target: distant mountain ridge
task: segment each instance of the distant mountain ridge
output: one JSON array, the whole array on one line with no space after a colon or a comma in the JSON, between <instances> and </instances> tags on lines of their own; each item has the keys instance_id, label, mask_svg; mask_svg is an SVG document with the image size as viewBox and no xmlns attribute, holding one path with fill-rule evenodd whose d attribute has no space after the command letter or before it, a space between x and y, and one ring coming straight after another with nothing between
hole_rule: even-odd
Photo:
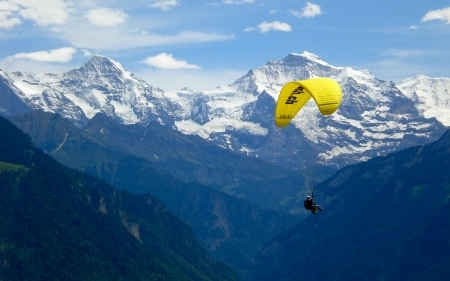
<instances>
[{"instance_id":1,"label":"distant mountain ridge","mask_svg":"<svg viewBox=\"0 0 450 281\"><path fill-rule=\"evenodd\" d=\"M424 118L414 101L398 89L394 83L377 79L368 70L358 71L349 68L332 66L314 54L306 52L300 54L293 53L281 60L273 60L262 66L254 69L228 86L220 86L213 90L200 92L184 89L174 92L167 92L151 86L128 71L119 63L98 54L77 69L61 74L0 73L8 81L13 81L11 89L27 107L58 113L82 127L97 113L101 112L121 123L128 124L140 123L146 125L153 120L188 134L196 134L222 147L266 160L292 170L299 170L302 166L327 165L337 168L414 145L427 143L440 137L445 130L443 125L435 119ZM307 79L314 77L329 77L339 82L343 90L343 101L338 111L330 117L321 116L313 103L308 103L293 122L290 129L279 129L274 126L273 115L276 98L282 86L289 81ZM435 118L444 118L446 114L435 114ZM298 156L308 150L308 155Z\"/></svg>"}]
</instances>

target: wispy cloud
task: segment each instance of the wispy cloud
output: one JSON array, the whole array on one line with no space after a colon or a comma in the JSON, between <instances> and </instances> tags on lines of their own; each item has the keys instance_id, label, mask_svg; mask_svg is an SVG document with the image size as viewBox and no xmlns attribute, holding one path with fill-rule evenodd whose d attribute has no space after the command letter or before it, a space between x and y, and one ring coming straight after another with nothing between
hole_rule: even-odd
<instances>
[{"instance_id":1,"label":"wispy cloud","mask_svg":"<svg viewBox=\"0 0 450 281\"><path fill-rule=\"evenodd\" d=\"M268 32L272 30L276 30L280 31L289 32L292 30L290 25L286 23L277 21L271 22L265 22L264 20L264 22L258 25L260 32L264 33Z\"/></svg>"},{"instance_id":2,"label":"wispy cloud","mask_svg":"<svg viewBox=\"0 0 450 281\"><path fill-rule=\"evenodd\" d=\"M319 5L308 2L307 2L306 6L301 9L303 10L299 11L293 10L289 11L291 14L297 17L301 18L303 17L312 18L316 16L321 15L321 8Z\"/></svg>"},{"instance_id":3,"label":"wispy cloud","mask_svg":"<svg viewBox=\"0 0 450 281\"><path fill-rule=\"evenodd\" d=\"M225 4L241 4L250 3L254 3L254 0L243 0L239 1L233 0L223 0L222 2Z\"/></svg>"},{"instance_id":4,"label":"wispy cloud","mask_svg":"<svg viewBox=\"0 0 450 281\"><path fill-rule=\"evenodd\" d=\"M162 0L149 5L150 8L155 8L160 9L164 11L166 11L170 10L175 7L179 5L178 1L176 0Z\"/></svg>"},{"instance_id":5,"label":"wispy cloud","mask_svg":"<svg viewBox=\"0 0 450 281\"><path fill-rule=\"evenodd\" d=\"M17 17L12 16L12 13L7 11L0 11L0 28L7 29L9 29L13 27L22 23L21 19Z\"/></svg>"},{"instance_id":6,"label":"wispy cloud","mask_svg":"<svg viewBox=\"0 0 450 281\"><path fill-rule=\"evenodd\" d=\"M7 57L8 60L25 59L38 62L67 62L72 60L73 56L76 52L76 49L71 47L63 47L63 48L46 51L42 51L27 53L20 53Z\"/></svg>"},{"instance_id":7,"label":"wispy cloud","mask_svg":"<svg viewBox=\"0 0 450 281\"><path fill-rule=\"evenodd\" d=\"M246 32L254 31L256 29L253 27L248 27L243 30Z\"/></svg>"},{"instance_id":8,"label":"wispy cloud","mask_svg":"<svg viewBox=\"0 0 450 281\"><path fill-rule=\"evenodd\" d=\"M91 54L89 50L84 50L83 48L82 52L83 51L84 56L91 56Z\"/></svg>"},{"instance_id":9,"label":"wispy cloud","mask_svg":"<svg viewBox=\"0 0 450 281\"><path fill-rule=\"evenodd\" d=\"M427 12L423 18L422 17L421 22L424 22L434 20L441 20L446 22L446 24L450 24L450 7L449 7L441 9L435 10L434 10Z\"/></svg>"},{"instance_id":10,"label":"wispy cloud","mask_svg":"<svg viewBox=\"0 0 450 281\"><path fill-rule=\"evenodd\" d=\"M19 10L19 6L9 2L3 1L1 2L0 3L0 28L8 29L13 27L14 26L19 24L22 22L20 18L15 13Z\"/></svg>"},{"instance_id":11,"label":"wispy cloud","mask_svg":"<svg viewBox=\"0 0 450 281\"><path fill-rule=\"evenodd\" d=\"M85 14L85 18L86 18L94 25L102 27L112 27L116 26L125 22L128 17L128 14L127 14L121 10L115 9L103 8L92 10Z\"/></svg>"},{"instance_id":12,"label":"wispy cloud","mask_svg":"<svg viewBox=\"0 0 450 281\"><path fill-rule=\"evenodd\" d=\"M248 71L247 69L239 70L230 70L218 69L214 70L208 69L206 70L198 69L194 71L187 69L169 70L151 67L149 67L134 72L135 75L143 79L152 86L161 88L165 91L176 91L185 87L201 91L213 89L221 85L228 85L235 81L237 77L245 75Z\"/></svg>"},{"instance_id":13,"label":"wispy cloud","mask_svg":"<svg viewBox=\"0 0 450 281\"><path fill-rule=\"evenodd\" d=\"M436 50L432 51L424 49L399 49L394 48L390 49L387 49L378 53L380 60L365 65L364 68L368 68L375 76L381 79L385 79L397 82L407 78L412 77L420 73L424 74L428 73L428 75L433 76L433 73L442 71L442 69L439 70L430 68L429 65L422 63L425 61L432 59L441 58L445 57L445 51Z\"/></svg>"},{"instance_id":14,"label":"wispy cloud","mask_svg":"<svg viewBox=\"0 0 450 281\"><path fill-rule=\"evenodd\" d=\"M414 50L396 49L388 49L381 52L380 53L381 56L396 57L401 58L412 57L421 56L426 54L426 52L422 50Z\"/></svg>"},{"instance_id":15,"label":"wispy cloud","mask_svg":"<svg viewBox=\"0 0 450 281\"><path fill-rule=\"evenodd\" d=\"M184 45L209 42L228 40L234 39L234 35L230 35L217 33L206 33L194 31L187 31L171 35L163 35L145 32L146 33L131 31L125 27L110 28L99 30L96 28L82 28L74 27L67 30L60 35L62 39L66 40L76 47L82 49L106 50L113 51L127 50L137 48L168 45Z\"/></svg>"},{"instance_id":16,"label":"wispy cloud","mask_svg":"<svg viewBox=\"0 0 450 281\"><path fill-rule=\"evenodd\" d=\"M184 60L180 60L173 58L172 54L162 53L152 57L148 57L144 60L141 62L144 63L144 64L158 68L165 69L200 69L200 67L196 65L192 64L190 64L186 61Z\"/></svg>"},{"instance_id":17,"label":"wispy cloud","mask_svg":"<svg viewBox=\"0 0 450 281\"><path fill-rule=\"evenodd\" d=\"M45 26L53 24L64 24L69 16L69 14L72 10L72 5L71 1L59 0L46 0L44 5L43 1L32 0L8 0L0 2L0 28L9 28L22 23L22 20L31 20L40 26Z\"/></svg>"}]
</instances>

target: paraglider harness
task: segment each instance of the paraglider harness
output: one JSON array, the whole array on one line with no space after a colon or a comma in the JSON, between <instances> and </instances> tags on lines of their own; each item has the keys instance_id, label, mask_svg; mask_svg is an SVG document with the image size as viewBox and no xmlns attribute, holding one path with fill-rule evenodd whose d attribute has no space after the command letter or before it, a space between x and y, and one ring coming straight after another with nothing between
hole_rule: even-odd
<instances>
[{"instance_id":1,"label":"paraglider harness","mask_svg":"<svg viewBox=\"0 0 450 281\"><path fill-rule=\"evenodd\" d=\"M314 214L315 218L315 226L316 224L316 213L318 209L321 210L319 206L315 204L313 194L314 194L314 190L311 195L310 197L309 192L308 193L307 199L304 201L304 205L305 209L309 210Z\"/></svg>"},{"instance_id":2,"label":"paraglider harness","mask_svg":"<svg viewBox=\"0 0 450 281\"><path fill-rule=\"evenodd\" d=\"M304 205L305 209L309 210L314 214L316 214L317 209L317 205L315 204L313 194L311 197L308 192L308 196L307 198L304 202Z\"/></svg>"}]
</instances>

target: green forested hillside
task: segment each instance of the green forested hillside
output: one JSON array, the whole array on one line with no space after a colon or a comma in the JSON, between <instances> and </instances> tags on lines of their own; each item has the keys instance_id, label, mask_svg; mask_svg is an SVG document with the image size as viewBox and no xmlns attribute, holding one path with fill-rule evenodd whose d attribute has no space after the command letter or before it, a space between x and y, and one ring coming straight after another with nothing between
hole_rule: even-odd
<instances>
[{"instance_id":1,"label":"green forested hillside","mask_svg":"<svg viewBox=\"0 0 450 281\"><path fill-rule=\"evenodd\" d=\"M206 251L195 239L191 229L174 215L157 199L148 195L135 195L126 191L117 190L107 183L82 173L66 168L32 145L30 137L23 133L7 120L0 116L0 194L0 280L180 280L238 280L236 273L225 264L211 260Z\"/></svg>"},{"instance_id":2,"label":"green forested hillside","mask_svg":"<svg viewBox=\"0 0 450 281\"><path fill-rule=\"evenodd\" d=\"M316 186L315 198L317 203L325 207L325 211L317 213L317 227L314 227L313 215L287 232L276 237L263 249L258 258L255 280L305 280L311 278L315 280L384 280L388 281L401 280L450 280L450 223L450 130L439 141L425 146L414 147L383 157L379 157L360 164L346 167L324 182Z\"/></svg>"},{"instance_id":3,"label":"green forested hillside","mask_svg":"<svg viewBox=\"0 0 450 281\"><path fill-rule=\"evenodd\" d=\"M244 199L229 195L198 183L185 183L173 177L154 168L154 164L148 160L113 149L112 146L118 146L120 142L126 142L125 138L120 141L114 140L113 145L94 140L92 136L78 129L70 122L57 115L35 111L28 114L16 116L12 119L17 125L31 135L34 143L61 162L68 166L99 177L111 183L118 188L141 194L148 192L164 202L167 207L191 226L197 238L209 252L213 258L223 261L232 266L245 279L252 279L254 267L254 260L261 248L265 244L274 236L286 230L302 219L298 217L273 210L266 210L256 206ZM147 137L153 134L153 138L168 139L172 138L171 132L166 136L155 137L156 134L164 134L159 127L153 133L148 127ZM115 130L116 123L106 122L104 128L97 123L98 130L103 132ZM271 192L279 192L275 178L272 183L268 180L260 180L265 183L273 186ZM179 166L174 162L172 168L175 174ZM258 190L262 197L267 195L263 191ZM298 178L289 178L285 180L294 181ZM179 140L172 139L172 142L183 142ZM187 147L185 153L190 153ZM171 150L169 143L167 150Z\"/></svg>"}]
</instances>

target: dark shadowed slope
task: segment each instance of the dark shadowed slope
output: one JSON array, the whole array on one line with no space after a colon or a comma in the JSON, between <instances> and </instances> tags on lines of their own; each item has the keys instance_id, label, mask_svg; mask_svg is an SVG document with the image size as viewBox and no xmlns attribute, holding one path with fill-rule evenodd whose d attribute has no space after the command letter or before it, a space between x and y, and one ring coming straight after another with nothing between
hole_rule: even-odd
<instances>
[{"instance_id":1,"label":"dark shadowed slope","mask_svg":"<svg viewBox=\"0 0 450 281\"><path fill-rule=\"evenodd\" d=\"M450 132L447 132L440 140L429 145L414 147L383 157L379 157L357 165L347 167L341 170L337 174L316 187L316 201L324 206L326 210L317 215L318 226L314 228L314 217L310 216L297 226L273 239L262 251L257 259L256 280L340 280L450 280L450 272L448 268L450 253Z\"/></svg>"},{"instance_id":2,"label":"dark shadowed slope","mask_svg":"<svg viewBox=\"0 0 450 281\"><path fill-rule=\"evenodd\" d=\"M211 260L206 251L195 239L191 229L174 215L158 200L152 196L134 195L125 191L118 191L105 182L79 172L66 168L31 144L31 138L5 119L0 116L0 261L0 280L200 280L239 280L238 276L228 266Z\"/></svg>"}]
</instances>

